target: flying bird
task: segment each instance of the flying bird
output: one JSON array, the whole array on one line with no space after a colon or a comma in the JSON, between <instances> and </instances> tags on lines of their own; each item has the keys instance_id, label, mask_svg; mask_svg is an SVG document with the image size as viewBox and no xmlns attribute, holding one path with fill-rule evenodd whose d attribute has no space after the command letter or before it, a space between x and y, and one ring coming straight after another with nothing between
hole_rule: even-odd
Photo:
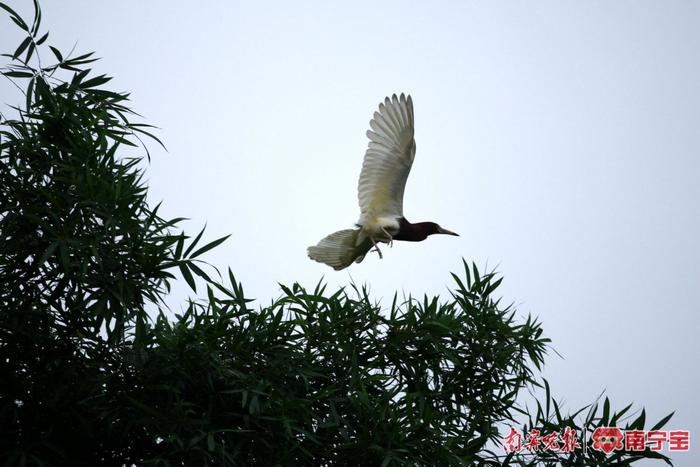
<instances>
[{"instance_id":1,"label":"flying bird","mask_svg":"<svg viewBox=\"0 0 700 467\"><path fill-rule=\"evenodd\" d=\"M432 234L459 235L431 222L410 223L403 215L403 198L405 186L415 155L416 147L414 136L414 111L411 96L406 96L402 93L398 98L395 93L391 98L387 97L374 114L367 135L369 139L358 184L358 197L360 209L360 216L355 229L340 230L329 235L307 250L310 258L340 271L355 262L360 263L372 247L382 259L378 244L387 243L391 246L394 240L411 241L422 241Z\"/></svg>"}]
</instances>

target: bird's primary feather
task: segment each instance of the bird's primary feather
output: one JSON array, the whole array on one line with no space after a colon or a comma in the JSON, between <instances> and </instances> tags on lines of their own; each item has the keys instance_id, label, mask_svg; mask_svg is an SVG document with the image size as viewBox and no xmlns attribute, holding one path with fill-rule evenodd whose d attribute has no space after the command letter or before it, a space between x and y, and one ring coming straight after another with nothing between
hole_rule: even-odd
<instances>
[{"instance_id":1,"label":"bird's primary feather","mask_svg":"<svg viewBox=\"0 0 700 467\"><path fill-rule=\"evenodd\" d=\"M416 147L414 139L414 116L412 99L402 94L398 97L394 94L391 99L387 97L379 106L379 110L375 112L367 135L370 141L365 154L358 185L358 199L361 212L358 224L371 235L372 231L388 227L387 222L392 223L403 216L403 198L405 186L415 155Z\"/></svg>"}]
</instances>

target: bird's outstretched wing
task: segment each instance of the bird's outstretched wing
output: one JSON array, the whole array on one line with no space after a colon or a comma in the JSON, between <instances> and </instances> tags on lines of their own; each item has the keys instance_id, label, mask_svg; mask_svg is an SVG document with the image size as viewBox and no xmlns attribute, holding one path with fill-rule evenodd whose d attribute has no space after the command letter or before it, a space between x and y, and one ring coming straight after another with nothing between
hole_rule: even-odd
<instances>
[{"instance_id":1,"label":"bird's outstretched wing","mask_svg":"<svg viewBox=\"0 0 700 467\"><path fill-rule=\"evenodd\" d=\"M370 141L364 159L358 186L358 196L361 213L359 224L363 225L379 218L388 217L398 218L403 216L403 198L405 185L415 156L414 125L414 116L412 98L403 94L398 97L394 94L391 99L387 97L384 102L379 104L379 108L370 122L371 129L366 133Z\"/></svg>"}]
</instances>

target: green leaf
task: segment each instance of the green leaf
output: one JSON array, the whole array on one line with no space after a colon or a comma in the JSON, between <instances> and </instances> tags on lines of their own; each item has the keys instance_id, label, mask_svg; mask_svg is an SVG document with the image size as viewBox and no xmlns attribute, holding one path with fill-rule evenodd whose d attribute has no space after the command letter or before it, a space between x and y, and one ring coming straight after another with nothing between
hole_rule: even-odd
<instances>
[{"instance_id":1,"label":"green leaf","mask_svg":"<svg viewBox=\"0 0 700 467\"><path fill-rule=\"evenodd\" d=\"M33 0L34 12L34 19L31 31L32 35L36 35L41 24L41 11L39 3L39 0Z\"/></svg>"},{"instance_id":2,"label":"green leaf","mask_svg":"<svg viewBox=\"0 0 700 467\"><path fill-rule=\"evenodd\" d=\"M98 86L106 83L109 82L112 78L105 75L101 75L81 83L81 88L86 89Z\"/></svg>"},{"instance_id":3,"label":"green leaf","mask_svg":"<svg viewBox=\"0 0 700 467\"><path fill-rule=\"evenodd\" d=\"M4 71L1 73L5 76L12 78L30 78L34 77L34 74L30 72L13 70L11 71Z\"/></svg>"},{"instance_id":4,"label":"green leaf","mask_svg":"<svg viewBox=\"0 0 700 467\"><path fill-rule=\"evenodd\" d=\"M189 268L189 264L184 261L178 264L180 271L190 288L196 293L196 284L193 276Z\"/></svg>"},{"instance_id":5,"label":"green leaf","mask_svg":"<svg viewBox=\"0 0 700 467\"><path fill-rule=\"evenodd\" d=\"M187 258L189 254L197 244L201 238L206 228L206 224L203 228L195 238L190 244L184 253L184 257L186 257Z\"/></svg>"},{"instance_id":6,"label":"green leaf","mask_svg":"<svg viewBox=\"0 0 700 467\"><path fill-rule=\"evenodd\" d=\"M23 40L15 51L12 56L13 59L17 59L24 51L29 45L31 42L33 38L29 36Z\"/></svg>"},{"instance_id":7,"label":"green leaf","mask_svg":"<svg viewBox=\"0 0 700 467\"><path fill-rule=\"evenodd\" d=\"M184 242L187 237L183 233L179 235L179 240L178 238L176 249L174 255L174 259L178 260L182 259L182 253L184 246Z\"/></svg>"},{"instance_id":8,"label":"green leaf","mask_svg":"<svg viewBox=\"0 0 700 467\"><path fill-rule=\"evenodd\" d=\"M212 280L208 274L200 268L193 262L189 262L188 264L190 269L198 276L204 279L208 282L212 282Z\"/></svg>"},{"instance_id":9,"label":"green leaf","mask_svg":"<svg viewBox=\"0 0 700 467\"><path fill-rule=\"evenodd\" d=\"M605 425L608 423L610 414L610 402L607 396L604 401L603 410L603 412L601 418L601 422Z\"/></svg>"},{"instance_id":10,"label":"green leaf","mask_svg":"<svg viewBox=\"0 0 700 467\"><path fill-rule=\"evenodd\" d=\"M9 6L2 2L0 2L0 8L1 8L8 12L11 16L16 18L22 21L20 16L12 9Z\"/></svg>"},{"instance_id":11,"label":"green leaf","mask_svg":"<svg viewBox=\"0 0 700 467\"><path fill-rule=\"evenodd\" d=\"M29 28L25 22L18 16L11 16L11 20L16 24L22 29L27 32L29 32Z\"/></svg>"},{"instance_id":12,"label":"green leaf","mask_svg":"<svg viewBox=\"0 0 700 467\"><path fill-rule=\"evenodd\" d=\"M49 46L50 50L52 51L56 58L59 62L63 62L63 57L60 51L54 47L53 46Z\"/></svg>"},{"instance_id":13,"label":"green leaf","mask_svg":"<svg viewBox=\"0 0 700 467\"><path fill-rule=\"evenodd\" d=\"M499 279L489 284L484 293L484 295L489 295L496 290L501 283L503 278L499 278Z\"/></svg>"},{"instance_id":14,"label":"green leaf","mask_svg":"<svg viewBox=\"0 0 700 467\"><path fill-rule=\"evenodd\" d=\"M652 427L650 431L654 431L659 430L670 420L675 413L675 411L674 411L662 419L656 424Z\"/></svg>"},{"instance_id":15,"label":"green leaf","mask_svg":"<svg viewBox=\"0 0 700 467\"><path fill-rule=\"evenodd\" d=\"M629 425L631 429L633 429L642 430L644 427L646 415L644 409L642 409L641 414Z\"/></svg>"},{"instance_id":16,"label":"green leaf","mask_svg":"<svg viewBox=\"0 0 700 467\"><path fill-rule=\"evenodd\" d=\"M47 39L49 35L49 32L46 32L37 42L36 40L36 45L38 46L44 43Z\"/></svg>"},{"instance_id":17,"label":"green leaf","mask_svg":"<svg viewBox=\"0 0 700 467\"><path fill-rule=\"evenodd\" d=\"M36 78L32 77L29 82L26 89L25 94L26 100L25 104L26 106L26 110L30 112L32 105L33 92L35 83L35 79Z\"/></svg>"},{"instance_id":18,"label":"green leaf","mask_svg":"<svg viewBox=\"0 0 700 467\"><path fill-rule=\"evenodd\" d=\"M195 258L208 251L216 247L225 241L230 237L230 234L213 241L197 250L189 257L191 258Z\"/></svg>"},{"instance_id":19,"label":"green leaf","mask_svg":"<svg viewBox=\"0 0 700 467\"><path fill-rule=\"evenodd\" d=\"M74 86L78 87L82 81L91 71L91 69L85 69L79 71L75 73L71 80L71 85Z\"/></svg>"},{"instance_id":20,"label":"green leaf","mask_svg":"<svg viewBox=\"0 0 700 467\"><path fill-rule=\"evenodd\" d=\"M24 62L26 64L28 64L36 48L35 44L32 41L29 46L27 50L27 53L25 57Z\"/></svg>"}]
</instances>

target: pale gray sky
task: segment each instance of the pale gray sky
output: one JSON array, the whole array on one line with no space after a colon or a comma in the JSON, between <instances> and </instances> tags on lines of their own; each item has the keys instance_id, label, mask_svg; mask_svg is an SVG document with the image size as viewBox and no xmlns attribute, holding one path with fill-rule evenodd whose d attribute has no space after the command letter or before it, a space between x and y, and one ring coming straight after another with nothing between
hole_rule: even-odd
<instances>
[{"instance_id":1,"label":"pale gray sky","mask_svg":"<svg viewBox=\"0 0 700 467\"><path fill-rule=\"evenodd\" d=\"M645 404L651 421L678 410L668 427L700 435L699 383L700 225L698 214L700 163L700 3L691 1L371 2L211 2L196 7L189 1L44 1L44 21L52 36L48 42L62 50L95 51L104 59L95 67L116 77L113 87L132 92L133 107L158 127L170 153L154 148L149 174L152 201L164 200L165 215L192 217L191 232L207 221L210 238L232 232L232 238L207 258L221 268L230 265L251 295L264 304L280 293L277 282L313 285L323 276L329 284L370 283L375 296L388 298L396 291L445 295L451 271L460 271L462 258L494 267L504 276L504 302L515 302L521 312L538 315L563 360L552 354L544 372L569 409L580 408L604 389L614 402ZM417 155L406 189L405 214L411 221L434 220L462 237L433 237L419 244L396 243L380 261L375 255L341 273L307 259L305 249L330 232L353 225L358 216L356 189L370 118L380 100L393 92L410 92L415 104ZM13 25L3 19L0 28L1 49L8 52L17 41ZM700 458L696 447L676 460L680 467ZM8 83L1 83L2 102L10 101Z\"/></svg>"}]
</instances>

